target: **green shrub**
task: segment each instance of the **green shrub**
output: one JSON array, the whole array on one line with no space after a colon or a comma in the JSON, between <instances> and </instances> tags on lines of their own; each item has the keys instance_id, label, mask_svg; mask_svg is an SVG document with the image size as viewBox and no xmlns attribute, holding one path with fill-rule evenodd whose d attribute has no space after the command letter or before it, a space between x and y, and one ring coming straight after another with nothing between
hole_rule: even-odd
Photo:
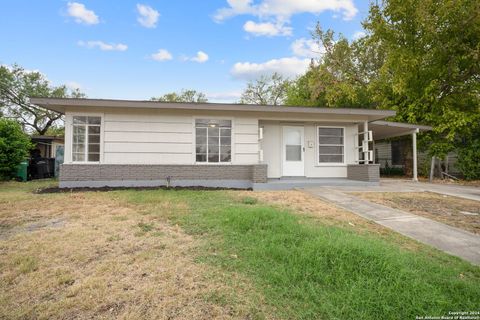
<instances>
[{"instance_id":1,"label":"green shrub","mask_svg":"<svg viewBox=\"0 0 480 320\"><path fill-rule=\"evenodd\" d=\"M2 118L0 121L0 179L8 179L12 177L21 161L26 159L32 146L30 139L22 130L21 126L15 121Z\"/></svg>"},{"instance_id":2,"label":"green shrub","mask_svg":"<svg viewBox=\"0 0 480 320\"><path fill-rule=\"evenodd\" d=\"M457 165L463 174L466 180L471 180L480 179L480 139L476 139L469 143L464 145L458 148L457 151L458 155L457 160Z\"/></svg>"}]
</instances>

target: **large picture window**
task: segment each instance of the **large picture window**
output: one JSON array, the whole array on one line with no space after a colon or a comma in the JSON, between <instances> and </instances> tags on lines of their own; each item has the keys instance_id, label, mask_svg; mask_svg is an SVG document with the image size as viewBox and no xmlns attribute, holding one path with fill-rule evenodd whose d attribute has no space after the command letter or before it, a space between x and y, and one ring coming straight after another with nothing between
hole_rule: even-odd
<instances>
[{"instance_id":1,"label":"large picture window","mask_svg":"<svg viewBox=\"0 0 480 320\"><path fill-rule=\"evenodd\" d=\"M101 117L89 116L73 116L73 133L72 156L72 160L75 162L100 162L100 144L101 122Z\"/></svg>"},{"instance_id":2,"label":"large picture window","mask_svg":"<svg viewBox=\"0 0 480 320\"><path fill-rule=\"evenodd\" d=\"M325 163L344 163L344 128L322 127L318 127L318 161L320 164Z\"/></svg>"},{"instance_id":3,"label":"large picture window","mask_svg":"<svg viewBox=\"0 0 480 320\"><path fill-rule=\"evenodd\" d=\"M196 119L195 123L196 137L196 162L201 163L208 163L231 162L231 120L226 120Z\"/></svg>"}]
</instances>

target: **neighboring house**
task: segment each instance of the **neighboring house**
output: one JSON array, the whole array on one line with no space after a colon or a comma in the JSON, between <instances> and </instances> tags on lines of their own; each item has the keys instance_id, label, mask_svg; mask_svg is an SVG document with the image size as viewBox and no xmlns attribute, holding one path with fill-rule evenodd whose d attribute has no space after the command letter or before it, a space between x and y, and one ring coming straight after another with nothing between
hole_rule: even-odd
<instances>
[{"instance_id":1,"label":"neighboring house","mask_svg":"<svg viewBox=\"0 0 480 320\"><path fill-rule=\"evenodd\" d=\"M315 178L317 182L354 180L377 184L379 180L379 164L374 164L373 149L373 138L396 135L416 134L420 128L410 125L394 124L379 120L395 115L394 111L385 110L317 108L228 104L190 103L169 103L146 101L32 98L31 103L65 114L65 146L64 163L60 169L60 187L143 186L158 186L162 185L246 188L261 188L280 179L290 177Z\"/></svg>"},{"instance_id":2,"label":"neighboring house","mask_svg":"<svg viewBox=\"0 0 480 320\"><path fill-rule=\"evenodd\" d=\"M56 153L57 147L64 145L64 136L56 136L38 135L34 135L30 137L32 142L35 146L34 149L38 149L42 158L56 158Z\"/></svg>"}]
</instances>

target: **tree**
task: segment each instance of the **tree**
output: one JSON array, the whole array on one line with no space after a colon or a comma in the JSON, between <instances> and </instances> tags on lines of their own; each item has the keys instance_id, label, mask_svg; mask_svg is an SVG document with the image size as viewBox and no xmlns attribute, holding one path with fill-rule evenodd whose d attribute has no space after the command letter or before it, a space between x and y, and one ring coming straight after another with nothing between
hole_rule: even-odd
<instances>
[{"instance_id":1,"label":"tree","mask_svg":"<svg viewBox=\"0 0 480 320\"><path fill-rule=\"evenodd\" d=\"M20 162L26 159L32 146L30 139L22 130L21 126L16 121L4 118L0 118L0 178L5 179L11 178Z\"/></svg>"},{"instance_id":2,"label":"tree","mask_svg":"<svg viewBox=\"0 0 480 320\"><path fill-rule=\"evenodd\" d=\"M287 93L287 89L289 85L290 81L284 78L276 72L272 76L262 76L258 79L254 81L250 81L241 96L239 103L246 104L271 105L280 105L284 103Z\"/></svg>"},{"instance_id":3,"label":"tree","mask_svg":"<svg viewBox=\"0 0 480 320\"><path fill-rule=\"evenodd\" d=\"M44 75L36 71L28 71L17 65L9 66L0 66L0 105L3 115L7 117L16 119L28 131L34 130L41 135L45 134L50 127L54 126L61 119L62 115L54 111L50 111L30 103L29 98L32 97L74 98L83 98L86 96L77 89L71 90L64 85L56 87L51 85Z\"/></svg>"},{"instance_id":4,"label":"tree","mask_svg":"<svg viewBox=\"0 0 480 320\"><path fill-rule=\"evenodd\" d=\"M460 143L474 141L473 137L480 127L480 65L479 61L480 51L480 2L471 0L447 0L443 1L431 0L386 0L378 4L371 5L370 14L363 26L372 34L370 41L381 44L385 57L378 74L371 84L371 91L375 94L374 98L382 108L397 110L397 120L407 122L433 125L434 131L428 138L431 153L442 157Z\"/></svg>"},{"instance_id":5,"label":"tree","mask_svg":"<svg viewBox=\"0 0 480 320\"><path fill-rule=\"evenodd\" d=\"M322 49L322 53L313 61L307 73L295 80L287 92L286 103L290 105L299 105L329 107L375 108L376 104L373 99L369 87L371 79L375 77L378 69L381 65L383 57L377 49L375 44L368 41L368 37L364 37L351 42L340 34L337 38L332 30L323 31L318 23L316 28L312 34L313 38Z\"/></svg>"},{"instance_id":6,"label":"tree","mask_svg":"<svg viewBox=\"0 0 480 320\"><path fill-rule=\"evenodd\" d=\"M174 92L168 93L160 97L152 97L150 101L169 102L174 102L197 103L204 103L209 102L205 94L191 89L187 90L183 89L182 91L178 93Z\"/></svg>"}]
</instances>

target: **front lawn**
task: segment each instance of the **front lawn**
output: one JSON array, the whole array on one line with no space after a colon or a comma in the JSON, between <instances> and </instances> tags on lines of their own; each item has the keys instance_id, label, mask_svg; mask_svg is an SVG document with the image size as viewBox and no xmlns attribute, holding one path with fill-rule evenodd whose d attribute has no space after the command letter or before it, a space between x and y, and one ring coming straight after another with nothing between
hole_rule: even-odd
<instances>
[{"instance_id":1,"label":"front lawn","mask_svg":"<svg viewBox=\"0 0 480 320\"><path fill-rule=\"evenodd\" d=\"M213 318L358 319L411 319L424 315L446 315L450 311L473 311L479 309L480 285L480 268L423 245L295 191L272 193L221 191L130 190L57 194L32 194L35 184L7 183L0 187L0 318L144 318L209 319Z\"/></svg>"}]
</instances>

